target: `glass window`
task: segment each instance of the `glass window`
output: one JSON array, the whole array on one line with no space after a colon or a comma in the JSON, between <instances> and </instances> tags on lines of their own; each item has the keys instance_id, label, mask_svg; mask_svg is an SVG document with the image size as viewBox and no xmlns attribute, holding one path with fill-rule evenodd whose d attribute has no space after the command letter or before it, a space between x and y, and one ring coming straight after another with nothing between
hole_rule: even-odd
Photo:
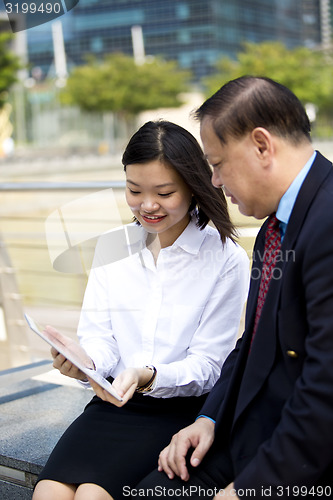
<instances>
[{"instance_id":1,"label":"glass window","mask_svg":"<svg viewBox=\"0 0 333 500\"><path fill-rule=\"evenodd\" d=\"M188 5L184 3L181 3L176 5L176 17L183 20L188 19L190 15L190 10Z\"/></svg>"}]
</instances>

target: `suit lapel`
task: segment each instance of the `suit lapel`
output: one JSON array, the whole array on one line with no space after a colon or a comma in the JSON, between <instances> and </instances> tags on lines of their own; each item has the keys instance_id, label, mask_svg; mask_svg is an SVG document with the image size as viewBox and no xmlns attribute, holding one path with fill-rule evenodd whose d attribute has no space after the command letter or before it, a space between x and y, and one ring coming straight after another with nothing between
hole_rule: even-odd
<instances>
[{"instance_id":1,"label":"suit lapel","mask_svg":"<svg viewBox=\"0 0 333 500\"><path fill-rule=\"evenodd\" d=\"M245 332L246 335L247 331L252 331L254 323L256 308L258 294L259 292L260 280L262 269L264 252L265 242L265 235L268 223L268 219L266 219L259 232L255 242L252 259L251 278L250 288L247 303L246 311Z\"/></svg>"},{"instance_id":2,"label":"suit lapel","mask_svg":"<svg viewBox=\"0 0 333 500\"><path fill-rule=\"evenodd\" d=\"M247 361L240 389L238 401L235 414L235 419L239 415L258 392L262 386L272 368L275 359L276 347L276 321L271 319L276 318L282 281L281 279L272 279L267 294L256 332ZM277 275L283 275L283 268L285 264L281 259L276 265L274 271ZM250 338L252 337L253 321L252 326L246 334ZM256 302L252 316L255 317Z\"/></svg>"}]
</instances>

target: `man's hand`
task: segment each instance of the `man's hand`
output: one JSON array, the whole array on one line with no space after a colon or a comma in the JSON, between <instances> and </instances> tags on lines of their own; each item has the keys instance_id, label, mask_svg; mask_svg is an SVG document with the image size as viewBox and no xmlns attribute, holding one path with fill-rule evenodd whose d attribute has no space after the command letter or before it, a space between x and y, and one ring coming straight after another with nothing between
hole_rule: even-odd
<instances>
[{"instance_id":1,"label":"man's hand","mask_svg":"<svg viewBox=\"0 0 333 500\"><path fill-rule=\"evenodd\" d=\"M47 326L44 331L44 334L49 336L52 340L56 340L63 345L77 358L78 358L83 365L91 369L94 369L94 363L81 346L71 338L64 335L59 332L51 326ZM51 349L51 354L53 358L53 367L59 370L63 375L80 380L87 380L86 375L64 356L57 351L53 346Z\"/></svg>"},{"instance_id":2,"label":"man's hand","mask_svg":"<svg viewBox=\"0 0 333 500\"><path fill-rule=\"evenodd\" d=\"M186 464L186 456L189 449L194 448L190 461L191 465L195 467L199 465L214 441L214 432L215 424L209 419L202 417L191 425L183 429L174 435L170 443L160 454L158 464L158 470L166 473L171 480L175 475L179 476L182 480L186 481L190 478Z\"/></svg>"}]
</instances>

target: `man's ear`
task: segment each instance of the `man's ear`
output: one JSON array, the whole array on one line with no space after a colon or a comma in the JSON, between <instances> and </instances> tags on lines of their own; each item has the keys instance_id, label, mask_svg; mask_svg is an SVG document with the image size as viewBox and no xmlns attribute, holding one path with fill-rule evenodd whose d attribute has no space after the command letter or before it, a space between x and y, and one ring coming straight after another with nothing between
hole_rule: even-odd
<instances>
[{"instance_id":1,"label":"man's ear","mask_svg":"<svg viewBox=\"0 0 333 500\"><path fill-rule=\"evenodd\" d=\"M251 138L254 144L257 149L257 153L260 159L264 160L270 158L273 151L273 144L272 137L269 131L262 127L256 127L251 134Z\"/></svg>"}]
</instances>

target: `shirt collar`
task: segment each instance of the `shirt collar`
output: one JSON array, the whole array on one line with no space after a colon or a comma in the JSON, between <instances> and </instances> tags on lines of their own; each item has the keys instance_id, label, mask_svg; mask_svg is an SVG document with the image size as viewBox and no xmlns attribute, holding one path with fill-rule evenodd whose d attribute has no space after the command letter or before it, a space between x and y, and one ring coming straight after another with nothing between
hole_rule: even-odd
<instances>
[{"instance_id":1,"label":"shirt collar","mask_svg":"<svg viewBox=\"0 0 333 500\"><path fill-rule=\"evenodd\" d=\"M289 221L290 216L297 197L305 178L307 175L315 159L316 155L316 150L296 177L285 193L280 200L278 208L276 213L276 217L285 225L287 225Z\"/></svg>"},{"instance_id":2,"label":"shirt collar","mask_svg":"<svg viewBox=\"0 0 333 500\"><path fill-rule=\"evenodd\" d=\"M173 244L170 248L173 249L178 247L191 254L196 255L199 251L203 241L205 237L205 231L199 229L196 224L197 220L195 216L193 216L189 223L181 234Z\"/></svg>"}]
</instances>

